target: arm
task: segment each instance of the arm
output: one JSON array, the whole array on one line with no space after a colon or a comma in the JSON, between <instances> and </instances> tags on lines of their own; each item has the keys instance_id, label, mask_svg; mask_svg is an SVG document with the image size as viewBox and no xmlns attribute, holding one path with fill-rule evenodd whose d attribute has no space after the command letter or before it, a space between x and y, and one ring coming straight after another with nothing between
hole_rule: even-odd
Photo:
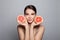
<instances>
[{"instance_id":1,"label":"arm","mask_svg":"<svg viewBox=\"0 0 60 40\"><path fill-rule=\"evenodd\" d=\"M33 28L31 25L30 30L30 40L34 40Z\"/></svg>"},{"instance_id":2,"label":"arm","mask_svg":"<svg viewBox=\"0 0 60 40\"><path fill-rule=\"evenodd\" d=\"M23 31L22 27L18 26L17 28L18 32L19 40L29 40L29 29L27 25L25 28L25 36L24 33L24 29Z\"/></svg>"},{"instance_id":3,"label":"arm","mask_svg":"<svg viewBox=\"0 0 60 40\"><path fill-rule=\"evenodd\" d=\"M24 31L20 28L18 28L19 39L20 37L21 39L22 40L29 40L29 27L27 21L26 19L24 23L21 22L18 24L24 27Z\"/></svg>"},{"instance_id":4,"label":"arm","mask_svg":"<svg viewBox=\"0 0 60 40\"><path fill-rule=\"evenodd\" d=\"M25 31L25 40L29 40L29 28L30 27L26 26Z\"/></svg>"},{"instance_id":5,"label":"arm","mask_svg":"<svg viewBox=\"0 0 60 40\"><path fill-rule=\"evenodd\" d=\"M24 40L24 32L22 28L18 26L17 28L19 39L20 40Z\"/></svg>"},{"instance_id":6,"label":"arm","mask_svg":"<svg viewBox=\"0 0 60 40\"><path fill-rule=\"evenodd\" d=\"M42 40L42 39L44 32L45 29L44 26L40 26L36 35L35 36L35 40Z\"/></svg>"}]
</instances>

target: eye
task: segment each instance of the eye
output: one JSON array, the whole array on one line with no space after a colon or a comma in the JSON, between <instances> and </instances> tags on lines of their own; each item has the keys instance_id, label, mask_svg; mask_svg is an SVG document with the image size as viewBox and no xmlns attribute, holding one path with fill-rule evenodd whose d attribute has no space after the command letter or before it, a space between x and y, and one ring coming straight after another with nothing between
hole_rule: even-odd
<instances>
[{"instance_id":1,"label":"eye","mask_svg":"<svg viewBox=\"0 0 60 40\"><path fill-rule=\"evenodd\" d=\"M33 15L35 15L35 13L30 14Z\"/></svg>"},{"instance_id":2,"label":"eye","mask_svg":"<svg viewBox=\"0 0 60 40\"><path fill-rule=\"evenodd\" d=\"M27 12L26 15L29 15Z\"/></svg>"}]
</instances>

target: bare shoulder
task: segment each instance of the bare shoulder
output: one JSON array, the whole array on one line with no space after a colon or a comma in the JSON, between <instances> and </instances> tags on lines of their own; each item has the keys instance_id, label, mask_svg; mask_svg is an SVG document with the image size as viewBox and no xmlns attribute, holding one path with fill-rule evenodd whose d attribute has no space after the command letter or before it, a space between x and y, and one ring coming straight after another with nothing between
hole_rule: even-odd
<instances>
[{"instance_id":1,"label":"bare shoulder","mask_svg":"<svg viewBox=\"0 0 60 40\"><path fill-rule=\"evenodd\" d=\"M23 26L19 25L17 25L17 29L19 38L19 40L24 40L24 30Z\"/></svg>"},{"instance_id":2,"label":"bare shoulder","mask_svg":"<svg viewBox=\"0 0 60 40\"><path fill-rule=\"evenodd\" d=\"M17 30L21 30L24 31L26 29L21 25L17 25Z\"/></svg>"},{"instance_id":3,"label":"bare shoulder","mask_svg":"<svg viewBox=\"0 0 60 40\"><path fill-rule=\"evenodd\" d=\"M41 28L45 29L44 25L40 25Z\"/></svg>"},{"instance_id":4,"label":"bare shoulder","mask_svg":"<svg viewBox=\"0 0 60 40\"><path fill-rule=\"evenodd\" d=\"M20 25L17 25L17 28L21 28L24 29L24 26Z\"/></svg>"},{"instance_id":5,"label":"bare shoulder","mask_svg":"<svg viewBox=\"0 0 60 40\"><path fill-rule=\"evenodd\" d=\"M44 25L40 25L39 28L39 30L43 30L44 32L45 28Z\"/></svg>"}]
</instances>

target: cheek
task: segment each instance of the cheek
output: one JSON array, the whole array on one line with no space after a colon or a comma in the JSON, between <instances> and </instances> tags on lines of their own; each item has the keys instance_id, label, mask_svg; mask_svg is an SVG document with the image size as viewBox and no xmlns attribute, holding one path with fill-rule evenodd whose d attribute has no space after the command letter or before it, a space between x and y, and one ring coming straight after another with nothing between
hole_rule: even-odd
<instances>
[{"instance_id":1,"label":"cheek","mask_svg":"<svg viewBox=\"0 0 60 40\"><path fill-rule=\"evenodd\" d=\"M36 17L34 16L30 17L33 19Z\"/></svg>"},{"instance_id":2,"label":"cheek","mask_svg":"<svg viewBox=\"0 0 60 40\"><path fill-rule=\"evenodd\" d=\"M25 17L28 21L28 16L26 16Z\"/></svg>"}]
</instances>

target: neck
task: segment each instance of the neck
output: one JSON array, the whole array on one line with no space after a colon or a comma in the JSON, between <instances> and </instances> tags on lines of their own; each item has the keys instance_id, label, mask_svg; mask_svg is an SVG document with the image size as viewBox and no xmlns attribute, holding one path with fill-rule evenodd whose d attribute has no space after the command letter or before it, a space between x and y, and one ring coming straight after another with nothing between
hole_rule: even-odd
<instances>
[{"instance_id":1,"label":"neck","mask_svg":"<svg viewBox=\"0 0 60 40\"><path fill-rule=\"evenodd\" d=\"M31 23L28 23L29 26L31 26Z\"/></svg>"}]
</instances>

